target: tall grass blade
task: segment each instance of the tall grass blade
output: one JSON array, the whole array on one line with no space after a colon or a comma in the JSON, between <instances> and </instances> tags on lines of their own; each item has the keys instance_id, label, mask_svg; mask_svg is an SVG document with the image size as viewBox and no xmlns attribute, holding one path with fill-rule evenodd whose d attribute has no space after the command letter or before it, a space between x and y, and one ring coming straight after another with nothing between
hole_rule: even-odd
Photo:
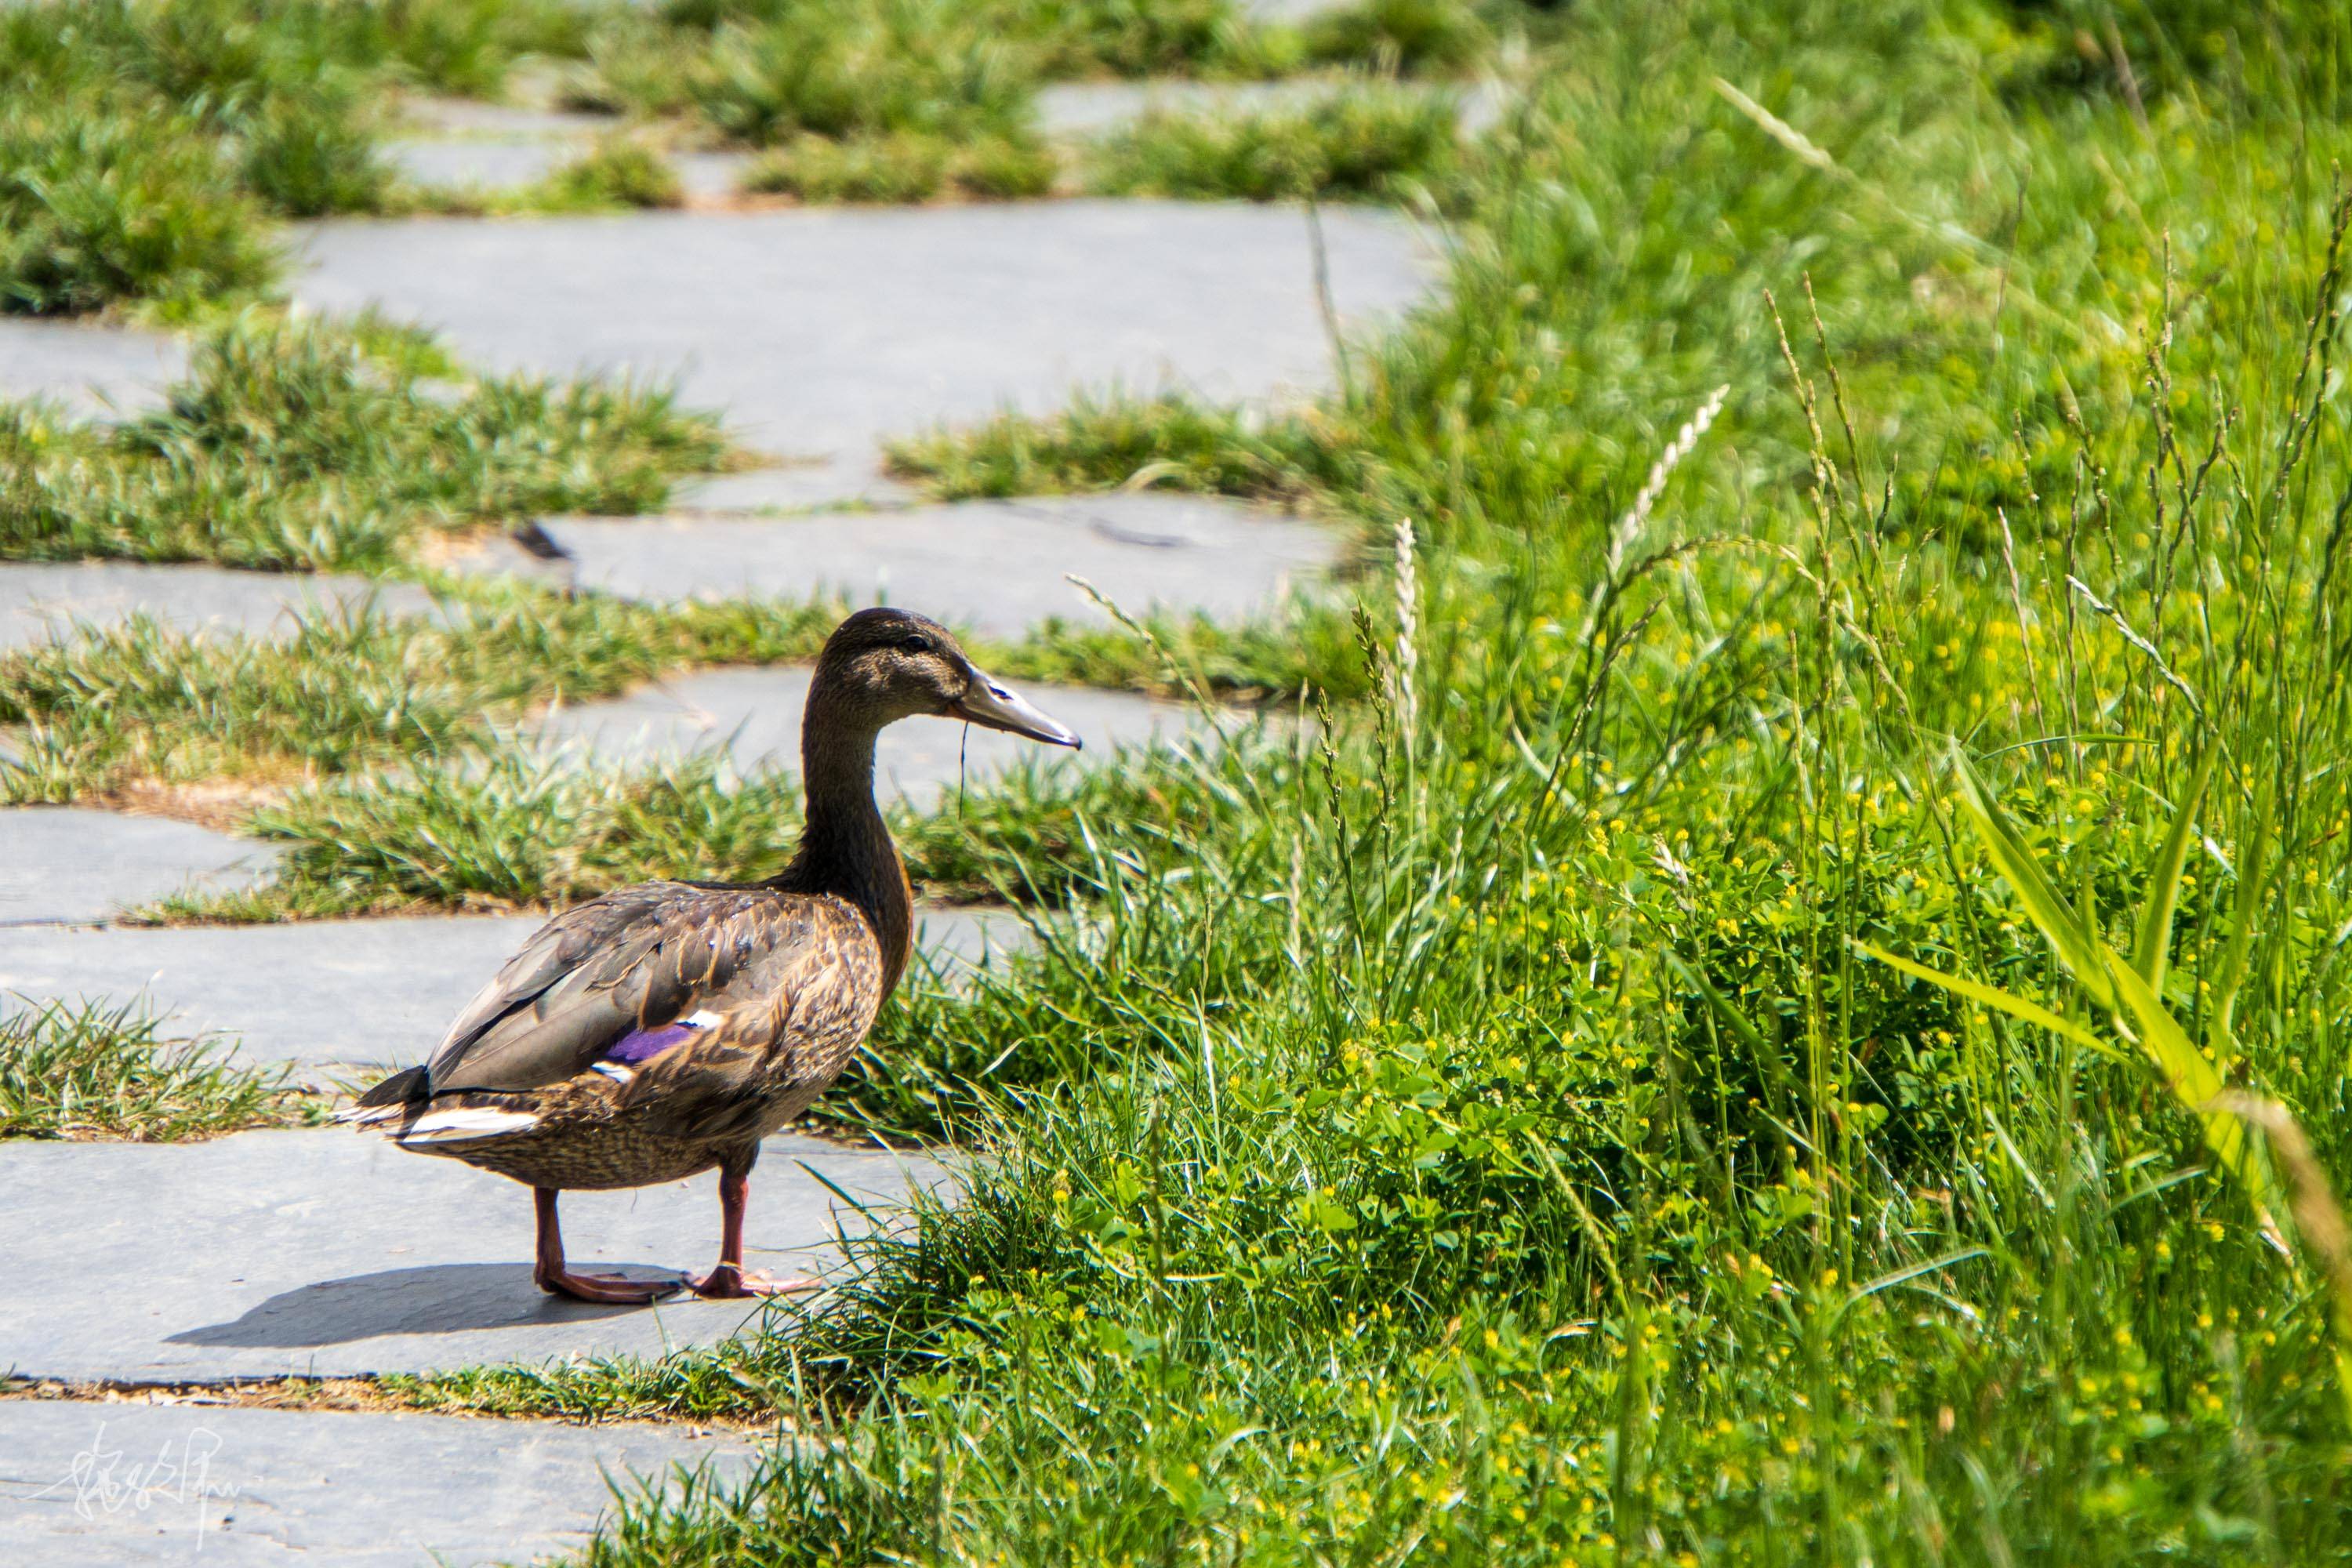
<instances>
[{"instance_id":1,"label":"tall grass blade","mask_svg":"<svg viewBox=\"0 0 2352 1568\"><path fill-rule=\"evenodd\" d=\"M2236 1177L2254 1207L2265 1237L2284 1254L2287 1249L2273 1216L2282 1206L2274 1178L2264 1162L2250 1148L2242 1121L2229 1112L2211 1109L2228 1087L2221 1072L2173 1017L2142 973L2091 934L2060 895L1991 794L1956 749L1952 763L1961 788L1961 807L2000 873L2056 951L2071 974L2140 1047L2180 1104L2199 1117L2205 1142L2221 1163Z\"/></svg>"},{"instance_id":2,"label":"tall grass blade","mask_svg":"<svg viewBox=\"0 0 2352 1568\"><path fill-rule=\"evenodd\" d=\"M2029 916L2055 948L2067 969L2104 1010L2116 1011L2116 1001L2099 944L2066 899L2047 878L2033 853L1956 747L1951 762L1961 788L1960 807L1998 870L2024 906Z\"/></svg>"},{"instance_id":3,"label":"tall grass blade","mask_svg":"<svg viewBox=\"0 0 2352 1568\"><path fill-rule=\"evenodd\" d=\"M2189 847L2194 840L2196 819L2219 749L2209 743L2195 770L2160 855L2150 883L2134 958L2134 967L2157 994L2162 994L2179 880Z\"/></svg>"},{"instance_id":4,"label":"tall grass blade","mask_svg":"<svg viewBox=\"0 0 2352 1568\"><path fill-rule=\"evenodd\" d=\"M1902 973L1930 983L1960 996L2047 1030L2112 1060L2126 1063L2137 1059L2077 1024L2033 1002L1992 986L1899 957L1873 944L1855 940L1851 942L1855 950Z\"/></svg>"}]
</instances>

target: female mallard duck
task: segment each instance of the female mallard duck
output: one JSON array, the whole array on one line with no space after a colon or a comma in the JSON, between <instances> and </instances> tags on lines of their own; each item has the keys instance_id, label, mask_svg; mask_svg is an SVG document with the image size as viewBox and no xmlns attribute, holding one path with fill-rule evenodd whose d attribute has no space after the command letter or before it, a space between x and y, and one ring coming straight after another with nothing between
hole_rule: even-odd
<instances>
[{"instance_id":1,"label":"female mallard duck","mask_svg":"<svg viewBox=\"0 0 2352 1568\"><path fill-rule=\"evenodd\" d=\"M748 1177L763 1138L800 1114L835 1079L897 984L909 955L911 890L872 792L875 738L883 726L917 714L948 716L1075 749L1079 738L975 668L945 629L919 615L877 607L850 616L829 638L815 669L802 723L806 821L798 851L778 877L753 884L659 882L623 889L567 910L539 931L463 1012L429 1063L394 1074L365 1093L341 1120L381 1126L404 1149L457 1159L532 1185L537 1202L536 1282L545 1290L598 1302L649 1302L688 1285L704 1297L762 1296L814 1284L747 1273L741 1260ZM559 1190L630 1187L677 1180L719 1167L723 1236L719 1263L701 1280L647 1280L576 1274L566 1269L555 1207Z\"/></svg>"}]
</instances>

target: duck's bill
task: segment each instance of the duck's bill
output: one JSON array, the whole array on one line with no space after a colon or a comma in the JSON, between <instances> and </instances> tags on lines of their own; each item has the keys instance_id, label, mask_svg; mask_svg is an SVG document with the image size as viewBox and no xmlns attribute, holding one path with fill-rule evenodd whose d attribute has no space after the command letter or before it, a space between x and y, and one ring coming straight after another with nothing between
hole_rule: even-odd
<instances>
[{"instance_id":1,"label":"duck's bill","mask_svg":"<svg viewBox=\"0 0 2352 1568\"><path fill-rule=\"evenodd\" d=\"M1082 742L1076 734L1005 687L975 670L972 681L963 699L950 710L952 715L982 726L1073 749L1081 749Z\"/></svg>"}]
</instances>

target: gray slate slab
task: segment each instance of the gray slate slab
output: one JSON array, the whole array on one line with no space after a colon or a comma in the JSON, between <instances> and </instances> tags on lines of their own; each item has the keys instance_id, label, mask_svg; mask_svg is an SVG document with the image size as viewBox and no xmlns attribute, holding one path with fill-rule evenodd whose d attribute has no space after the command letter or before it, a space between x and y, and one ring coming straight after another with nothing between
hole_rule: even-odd
<instances>
[{"instance_id":1,"label":"gray slate slab","mask_svg":"<svg viewBox=\"0 0 2352 1568\"><path fill-rule=\"evenodd\" d=\"M740 773L797 769L802 715L809 683L809 670L797 667L703 671L648 687L622 699L559 710L541 717L534 733L542 744L573 750L583 760L633 768L704 750L722 749ZM886 805L895 797L923 810L935 808L963 777L976 786L1024 766L1047 770L1106 765L1120 749L1206 732L1207 726L1192 708L1136 695L1087 688L1025 687L1021 693L1080 734L1087 748L1076 753L1002 733L940 720L913 719L885 729L877 745L876 792Z\"/></svg>"},{"instance_id":2,"label":"gray slate slab","mask_svg":"<svg viewBox=\"0 0 2352 1568\"><path fill-rule=\"evenodd\" d=\"M1319 13L1344 7L1349 0L1238 0L1237 9L1245 16L1256 20L1273 22L1297 22L1306 20Z\"/></svg>"},{"instance_id":3,"label":"gray slate slab","mask_svg":"<svg viewBox=\"0 0 2352 1568\"><path fill-rule=\"evenodd\" d=\"M27 807L0 810L0 925L91 923L109 920L132 908L187 889L221 892L256 885L268 874L278 852L267 847L182 822L77 808Z\"/></svg>"},{"instance_id":4,"label":"gray slate slab","mask_svg":"<svg viewBox=\"0 0 2352 1568\"><path fill-rule=\"evenodd\" d=\"M1037 128L1049 136L1085 138L1098 135L1156 113L1228 119L1294 111L1367 90L1362 78L1332 76L1256 82L1218 82L1184 79L1060 83L1042 89L1034 98ZM1500 83L1488 81L1467 87L1422 84L1402 89L1390 83L1378 88L1386 95L1403 90L1448 99L1455 108L1457 123L1465 134L1476 135L1495 124L1508 99Z\"/></svg>"},{"instance_id":5,"label":"gray slate slab","mask_svg":"<svg viewBox=\"0 0 2352 1568\"><path fill-rule=\"evenodd\" d=\"M510 142L589 142L619 122L614 116L445 97L424 97L409 100L402 109L404 121L438 139Z\"/></svg>"},{"instance_id":6,"label":"gray slate slab","mask_svg":"<svg viewBox=\"0 0 2352 1568\"><path fill-rule=\"evenodd\" d=\"M753 154L730 151L683 151L670 153L669 162L689 203L723 203L738 195L742 176L758 161Z\"/></svg>"},{"instance_id":7,"label":"gray slate slab","mask_svg":"<svg viewBox=\"0 0 2352 1568\"><path fill-rule=\"evenodd\" d=\"M878 474L859 492L844 496L839 477L824 465L793 465L692 479L673 488L669 510L702 514L783 514L807 511L814 508L852 502L894 510L913 505L921 499L919 490Z\"/></svg>"},{"instance_id":8,"label":"gray slate slab","mask_svg":"<svg viewBox=\"0 0 2352 1568\"><path fill-rule=\"evenodd\" d=\"M400 174L413 184L431 190L491 192L510 190L530 185L580 155L587 146L555 141L506 141L403 138L388 142L383 149Z\"/></svg>"},{"instance_id":9,"label":"gray slate slab","mask_svg":"<svg viewBox=\"0 0 2352 1568\"><path fill-rule=\"evenodd\" d=\"M291 631L297 615L347 614L371 604L386 616L422 615L433 609L431 596L411 584L373 583L357 576L247 572L205 565L106 561L74 563L0 563L0 650L69 635L78 622L110 626L142 612L183 631L268 635Z\"/></svg>"},{"instance_id":10,"label":"gray slate slab","mask_svg":"<svg viewBox=\"0 0 2352 1568\"><path fill-rule=\"evenodd\" d=\"M1187 79L1057 83L1040 89L1034 99L1037 128L1048 135L1089 137L1155 113L1195 114L1228 118L1300 109L1344 95L1357 85L1345 77L1307 78L1272 81L1221 82Z\"/></svg>"},{"instance_id":11,"label":"gray slate slab","mask_svg":"<svg viewBox=\"0 0 2352 1568\"><path fill-rule=\"evenodd\" d=\"M13 1228L0 1280L0 1371L65 1380L195 1382L286 1375L364 1375L614 1352L648 1356L757 1328L762 1304L690 1299L623 1310L548 1298L530 1282L531 1202L522 1185L445 1160L406 1152L373 1133L330 1127L248 1132L195 1144L0 1142L0 1184L15 1214L39 1215L38 1225ZM946 1169L927 1159L784 1134L769 1140L751 1182L746 1262L776 1272L821 1272L838 1264L835 1226L855 1233L870 1222L809 1173L817 1172L886 1222L915 1186L946 1183ZM713 1173L684 1182L624 1192L565 1194L562 1214L569 1257L585 1270L656 1274L705 1269L716 1259L719 1220Z\"/></svg>"},{"instance_id":12,"label":"gray slate slab","mask_svg":"<svg viewBox=\"0 0 2352 1568\"><path fill-rule=\"evenodd\" d=\"M0 1559L16 1568L89 1568L94 1564L169 1564L205 1568L268 1568L296 1563L411 1568L522 1562L579 1547L620 1492L681 1486L683 1473L700 1471L723 1483L738 1481L755 1465L760 1440L640 1423L593 1427L395 1413L276 1410L185 1405L15 1400L0 1402Z\"/></svg>"},{"instance_id":13,"label":"gray slate slab","mask_svg":"<svg viewBox=\"0 0 2352 1568\"><path fill-rule=\"evenodd\" d=\"M1066 578L1080 575L1132 615L1156 607L1231 619L1275 608L1293 591L1318 584L1346 554L1345 541L1333 530L1220 500L1140 493L991 501L753 521L545 519L541 528L572 560L576 584L647 602L752 597L801 601L832 591L861 605L887 600L992 636L1013 637L1050 616L1093 626L1109 619Z\"/></svg>"},{"instance_id":14,"label":"gray slate slab","mask_svg":"<svg viewBox=\"0 0 2352 1568\"><path fill-rule=\"evenodd\" d=\"M0 931L0 992L29 1000L99 1001L117 1005L142 997L176 1033L223 1032L247 1059L356 1068L408 1065L428 1054L464 1004L541 921L528 917L352 921L229 928L26 928ZM0 994L0 1013L12 1005Z\"/></svg>"},{"instance_id":15,"label":"gray slate slab","mask_svg":"<svg viewBox=\"0 0 2352 1568\"><path fill-rule=\"evenodd\" d=\"M409 1065L428 1057L454 1016L542 921L536 916L322 921L247 927L128 928L0 927L0 1011L52 999L123 1004L141 999L177 1034L219 1031L248 1060L294 1064L310 1082L362 1078L373 1070ZM1017 916L1004 910L919 910L918 943L949 983L984 957L1023 947L1029 933Z\"/></svg>"},{"instance_id":16,"label":"gray slate slab","mask_svg":"<svg viewBox=\"0 0 2352 1568\"><path fill-rule=\"evenodd\" d=\"M871 483L882 437L1015 407L1052 412L1080 389L1183 387L1221 401L1322 388L1333 374L1305 218L1296 209L1237 205L1077 201L902 209L798 209L753 213L670 213L524 221L333 221L306 230L307 266L291 283L296 299L310 308L344 313L370 304L443 331L468 362L500 370L625 372L676 380L687 402L724 410L740 437L766 451L826 459L845 496ZM1396 216L1351 210L1324 215L1332 299L1344 320L1359 323L1393 314L1423 296L1433 279L1432 253Z\"/></svg>"},{"instance_id":17,"label":"gray slate slab","mask_svg":"<svg viewBox=\"0 0 2352 1568\"><path fill-rule=\"evenodd\" d=\"M44 397L58 401L71 415L104 416L142 413L165 404L164 390L184 373L188 351L179 340L163 334L78 322L0 317L0 396L11 398Z\"/></svg>"}]
</instances>

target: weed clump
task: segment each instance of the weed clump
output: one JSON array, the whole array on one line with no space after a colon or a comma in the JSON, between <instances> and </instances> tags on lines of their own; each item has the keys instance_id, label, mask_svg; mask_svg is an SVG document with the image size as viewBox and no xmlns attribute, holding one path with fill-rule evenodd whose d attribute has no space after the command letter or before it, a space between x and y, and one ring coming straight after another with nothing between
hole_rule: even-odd
<instances>
[{"instance_id":1,"label":"weed clump","mask_svg":"<svg viewBox=\"0 0 2352 1568\"><path fill-rule=\"evenodd\" d=\"M385 210L398 192L379 144L394 91L414 87L490 94L523 51L575 52L584 42L584 12L560 0L504 5L472 0L341 5L313 0L101 0L90 5L37 4L11 7L0 20L0 79L9 83L0 130L0 309L45 313L83 312L137 300L173 304L265 290L277 273L268 219Z\"/></svg>"},{"instance_id":2,"label":"weed clump","mask_svg":"<svg viewBox=\"0 0 2352 1568\"><path fill-rule=\"evenodd\" d=\"M1258 110L1241 114L1160 111L1101 138L1087 152L1087 184L1095 194L1250 200L1399 200L1418 190L1447 194L1461 174L1462 152L1456 130L1457 107L1450 96L1405 89L1357 88L1301 108Z\"/></svg>"},{"instance_id":3,"label":"weed clump","mask_svg":"<svg viewBox=\"0 0 2352 1568\"><path fill-rule=\"evenodd\" d=\"M537 199L525 205L556 211L586 211L615 208L662 209L679 207L685 200L684 186L676 170L659 152L635 140L608 137L590 152L550 175Z\"/></svg>"},{"instance_id":4,"label":"weed clump","mask_svg":"<svg viewBox=\"0 0 2352 1568\"><path fill-rule=\"evenodd\" d=\"M1493 35L1475 6L1463 0L1358 0L1353 4L1320 10L1307 17L1304 29L1304 50L1308 58L1323 62L1367 65L1385 72L1441 73L1473 67L1493 48Z\"/></svg>"},{"instance_id":5,"label":"weed clump","mask_svg":"<svg viewBox=\"0 0 2352 1568\"><path fill-rule=\"evenodd\" d=\"M146 1142L184 1142L250 1127L299 1121L304 1113L282 1068L265 1068L230 1061L216 1040L167 1037L159 1022L131 1005L72 1005L52 1001L0 1014L0 1139L110 1139Z\"/></svg>"},{"instance_id":6,"label":"weed clump","mask_svg":"<svg viewBox=\"0 0 2352 1568\"><path fill-rule=\"evenodd\" d=\"M956 140L912 132L879 137L845 141L806 136L764 157L745 174L741 186L748 193L782 195L814 203L921 203L949 196L1001 201L1039 196L1052 190L1057 170L1052 154L1031 138L1009 134Z\"/></svg>"},{"instance_id":7,"label":"weed clump","mask_svg":"<svg viewBox=\"0 0 2352 1568\"><path fill-rule=\"evenodd\" d=\"M82 94L56 102L15 95L0 111L0 310L37 315L90 311L123 299L184 300L258 289L274 278L276 248L265 237L260 205L241 184L223 148L184 117L129 111L116 100Z\"/></svg>"},{"instance_id":8,"label":"weed clump","mask_svg":"<svg viewBox=\"0 0 2352 1568\"><path fill-rule=\"evenodd\" d=\"M37 404L0 406L0 449L8 504L0 516L0 557L205 560L265 569L380 568L395 563L420 535L552 511L631 512L659 504L674 475L710 468L724 449L713 420L679 411L666 392L591 380L555 384L525 375L480 377L453 391L426 374L432 362L411 339L251 314L215 331L202 343L166 409L110 429L68 426Z\"/></svg>"}]
</instances>

